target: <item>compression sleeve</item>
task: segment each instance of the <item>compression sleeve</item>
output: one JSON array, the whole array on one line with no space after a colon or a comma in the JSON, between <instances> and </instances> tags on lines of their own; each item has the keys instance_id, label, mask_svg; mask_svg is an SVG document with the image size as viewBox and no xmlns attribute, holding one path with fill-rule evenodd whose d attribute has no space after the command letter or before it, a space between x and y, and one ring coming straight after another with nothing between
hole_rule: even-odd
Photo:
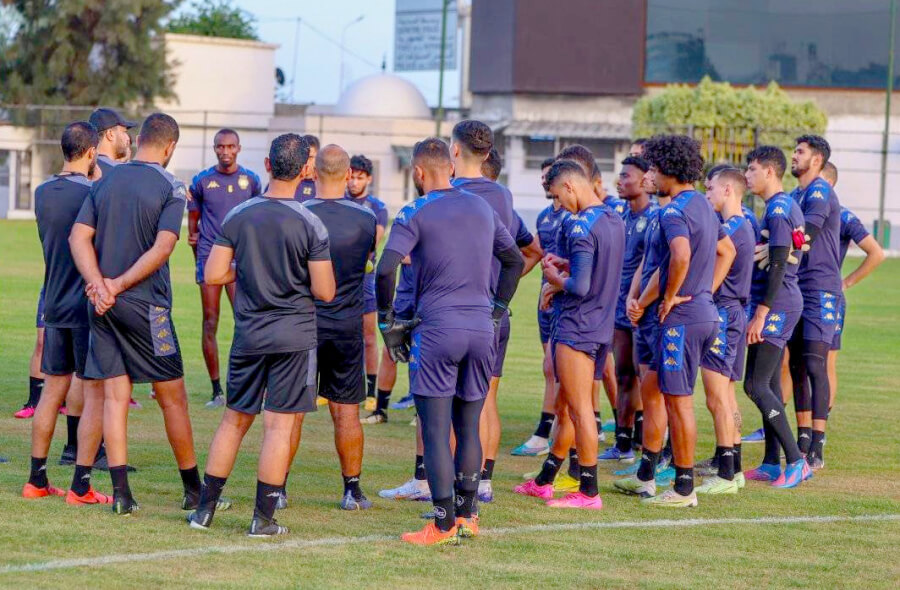
<instances>
[{"instance_id":1,"label":"compression sleeve","mask_svg":"<svg viewBox=\"0 0 900 590\"><path fill-rule=\"evenodd\" d=\"M494 302L494 309L496 312L499 308L505 311L508 307L509 303L516 291L521 273L524 268L524 261L517 247L513 247L495 251L494 255L499 261L501 265L496 293L496 298Z\"/></svg>"},{"instance_id":2,"label":"compression sleeve","mask_svg":"<svg viewBox=\"0 0 900 590\"><path fill-rule=\"evenodd\" d=\"M767 288L762 304L771 309L777 295L781 289L786 271L787 260L790 253L790 247L779 246L779 247L770 247L769 258L770 265L767 272Z\"/></svg>"},{"instance_id":3,"label":"compression sleeve","mask_svg":"<svg viewBox=\"0 0 900 590\"><path fill-rule=\"evenodd\" d=\"M590 288L591 276L592 253L588 251L575 251L570 260L570 277L565 280L563 288L566 292L578 297L582 297L586 296Z\"/></svg>"},{"instance_id":4,"label":"compression sleeve","mask_svg":"<svg viewBox=\"0 0 900 590\"><path fill-rule=\"evenodd\" d=\"M376 298L378 310L391 310L393 301L396 282L396 272L404 256L395 250L385 250L382 255L378 263L376 271Z\"/></svg>"}]
</instances>

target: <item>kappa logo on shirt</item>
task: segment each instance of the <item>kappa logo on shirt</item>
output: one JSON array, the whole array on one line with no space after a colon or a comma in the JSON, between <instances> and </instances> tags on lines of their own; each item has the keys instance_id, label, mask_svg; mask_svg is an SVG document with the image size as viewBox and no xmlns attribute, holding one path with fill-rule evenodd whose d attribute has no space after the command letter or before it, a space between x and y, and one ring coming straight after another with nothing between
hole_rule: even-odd
<instances>
[{"instance_id":1,"label":"kappa logo on shirt","mask_svg":"<svg viewBox=\"0 0 900 590\"><path fill-rule=\"evenodd\" d=\"M811 199L815 199L824 200L824 194L819 190L814 190L810 196Z\"/></svg>"},{"instance_id":2,"label":"kappa logo on shirt","mask_svg":"<svg viewBox=\"0 0 900 590\"><path fill-rule=\"evenodd\" d=\"M572 229L571 232L573 235L577 235L585 233L581 225L576 224Z\"/></svg>"},{"instance_id":3,"label":"kappa logo on shirt","mask_svg":"<svg viewBox=\"0 0 900 590\"><path fill-rule=\"evenodd\" d=\"M215 180L211 180L206 186L205 188L208 189L220 188L220 186Z\"/></svg>"},{"instance_id":4,"label":"kappa logo on shirt","mask_svg":"<svg viewBox=\"0 0 900 590\"><path fill-rule=\"evenodd\" d=\"M784 208L780 206L776 206L773 211L774 213L779 215L783 215L785 212Z\"/></svg>"}]
</instances>

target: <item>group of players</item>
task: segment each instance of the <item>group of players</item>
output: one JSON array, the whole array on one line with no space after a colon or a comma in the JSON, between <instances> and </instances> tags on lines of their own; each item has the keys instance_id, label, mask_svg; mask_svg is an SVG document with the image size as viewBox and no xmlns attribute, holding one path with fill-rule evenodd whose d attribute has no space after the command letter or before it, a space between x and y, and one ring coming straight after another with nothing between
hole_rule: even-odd
<instances>
[{"instance_id":1,"label":"group of players","mask_svg":"<svg viewBox=\"0 0 900 590\"><path fill-rule=\"evenodd\" d=\"M236 162L241 143L236 131L222 128L214 138L217 163L185 186L165 170L179 140L178 124L166 114L153 114L142 123L133 160L122 151L131 124L109 109L98 109L89 122L72 122L62 134L63 169L36 190L36 215L45 256L44 333L41 369L47 380L34 412L31 471L23 497L65 496L69 504L111 504L115 514L128 515L139 509L128 482L127 421L133 383L151 382L184 485L183 507L192 528L209 529L216 511L232 507L221 494L245 434L261 411L264 425L251 537L286 534L273 515L287 504L287 477L300 442L304 414L328 404L344 483L341 508L355 511L372 507L360 486L364 443L361 425L384 423L397 362L409 362L410 392L419 420L414 478L381 497L433 501L433 522L402 539L418 545L453 544L478 534L478 504L493 501L491 478L501 441L497 394L510 328L508 307L521 277L540 263L543 275L539 314L547 380L539 429L513 454L548 455L540 471L514 490L557 507L602 508L597 483L598 443L602 436L597 395L602 381L614 409L616 444L598 458L634 464L634 448L642 450L641 462L625 469L615 487L661 506L696 506L693 469L696 426L691 395L699 367L716 430L715 472L695 492L732 493L743 486L735 383L742 378L745 343L749 344L745 388L762 412L766 445L764 462L745 477L792 488L824 465L824 425L833 399L825 361L843 320L841 220L853 224L822 175L829 156L828 142L817 136L800 136L790 169L801 185L788 197L781 188L786 162L782 149L765 145L748 154L746 171L719 165L708 172L706 197L693 189L704 168L697 142L684 136L660 136L635 143L617 180L619 199L607 195L592 153L572 145L543 165L544 186L553 204L539 216L536 239L514 210L511 192L496 181L501 166L490 127L476 120L456 124L449 144L431 137L414 146L411 175L420 197L399 211L376 268L375 250L386 233L387 209L369 193L373 163L309 136L286 134L274 139L265 162L269 185ZM226 406L200 479L187 405L180 348L170 313L172 301L168 262L179 236L185 207L203 306L203 350L213 389L209 407ZM71 419L69 444L76 470L67 493L50 485L45 468L57 412L65 401ZM227 396L221 389L215 336L223 285L234 309L235 330L229 358ZM781 362L788 346L799 428L797 439L789 429L780 390ZM879 263L882 253L857 222L847 234L870 254L863 265L843 282L845 287L859 281ZM89 484L102 439L114 490L109 497ZM761 229L740 201L747 190L766 201ZM376 322L385 345L380 368L375 339ZM655 493L667 470L674 489ZM360 421L359 406L369 396L371 414ZM568 455L569 473L558 473Z\"/></svg>"}]
</instances>

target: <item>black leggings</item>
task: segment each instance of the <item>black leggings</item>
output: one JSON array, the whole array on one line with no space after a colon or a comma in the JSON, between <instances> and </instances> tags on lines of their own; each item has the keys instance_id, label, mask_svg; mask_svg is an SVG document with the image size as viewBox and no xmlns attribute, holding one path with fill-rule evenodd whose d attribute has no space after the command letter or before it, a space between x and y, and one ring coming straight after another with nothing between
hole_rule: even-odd
<instances>
[{"instance_id":1,"label":"black leggings","mask_svg":"<svg viewBox=\"0 0 900 590\"><path fill-rule=\"evenodd\" d=\"M830 344L826 342L806 340L802 338L802 319L795 329L794 335L789 344L790 357L789 362L790 370L793 386L795 408L796 412L812 411L814 420L827 420L830 398L830 386L827 373L827 356L830 349Z\"/></svg>"},{"instance_id":2,"label":"black leggings","mask_svg":"<svg viewBox=\"0 0 900 590\"><path fill-rule=\"evenodd\" d=\"M749 346L748 350L746 375L744 385L746 393L761 411L766 437L766 450L764 462L774 464L780 464L779 446L784 449L787 462L792 463L800 459L801 455L787 419L784 405L781 398L780 381L780 371L784 350L768 342L763 342Z\"/></svg>"},{"instance_id":3,"label":"black leggings","mask_svg":"<svg viewBox=\"0 0 900 590\"><path fill-rule=\"evenodd\" d=\"M416 410L421 421L426 475L433 499L439 501L454 498L454 481L459 490L472 492L477 490L482 460L482 451L479 433L479 420L484 400L465 401L457 397L436 398L414 395ZM450 431L451 423L456 437L456 456L452 458L450 447Z\"/></svg>"}]
</instances>

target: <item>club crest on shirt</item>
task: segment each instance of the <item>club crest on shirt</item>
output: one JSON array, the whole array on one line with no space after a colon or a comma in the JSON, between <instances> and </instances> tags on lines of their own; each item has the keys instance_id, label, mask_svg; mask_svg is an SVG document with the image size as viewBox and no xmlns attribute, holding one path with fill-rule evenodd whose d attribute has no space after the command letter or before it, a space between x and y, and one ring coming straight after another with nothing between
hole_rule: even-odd
<instances>
[{"instance_id":1,"label":"club crest on shirt","mask_svg":"<svg viewBox=\"0 0 900 590\"><path fill-rule=\"evenodd\" d=\"M241 174L238 178L237 182L238 186L241 190L245 190L249 188L250 181L247 175Z\"/></svg>"},{"instance_id":2,"label":"club crest on shirt","mask_svg":"<svg viewBox=\"0 0 900 590\"><path fill-rule=\"evenodd\" d=\"M647 219L643 217L642 217L637 220L635 227L636 231L640 233L644 231L647 225Z\"/></svg>"},{"instance_id":3,"label":"club crest on shirt","mask_svg":"<svg viewBox=\"0 0 900 590\"><path fill-rule=\"evenodd\" d=\"M206 186L205 188L208 189L220 188L220 186L215 180L211 180Z\"/></svg>"}]
</instances>

